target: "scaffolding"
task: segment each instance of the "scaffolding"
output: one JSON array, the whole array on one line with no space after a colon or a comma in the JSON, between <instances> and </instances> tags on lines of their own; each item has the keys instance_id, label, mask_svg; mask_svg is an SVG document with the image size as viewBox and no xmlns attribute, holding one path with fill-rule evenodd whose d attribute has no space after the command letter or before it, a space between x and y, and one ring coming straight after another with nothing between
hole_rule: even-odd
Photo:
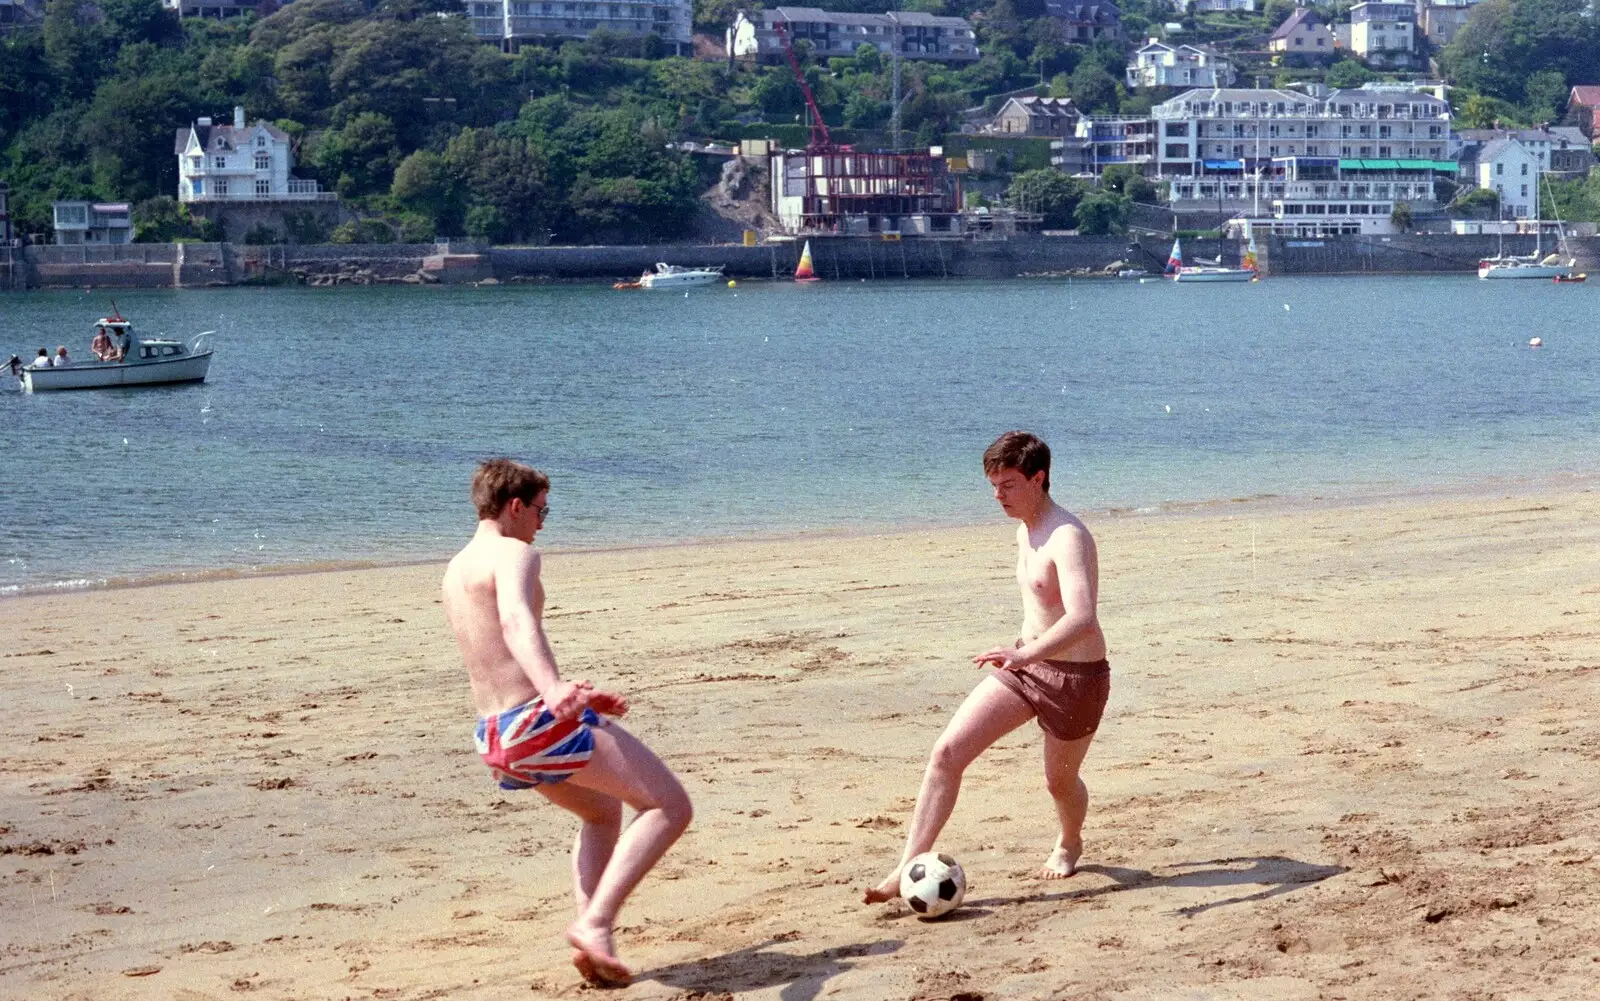
<instances>
[{"instance_id":1,"label":"scaffolding","mask_svg":"<svg viewBox=\"0 0 1600 1001\"><path fill-rule=\"evenodd\" d=\"M861 152L843 146L825 150L812 149L784 156L784 190L787 195L799 188L798 230L809 233L892 232L955 232L962 201L959 178L947 171L943 160L926 154Z\"/></svg>"}]
</instances>

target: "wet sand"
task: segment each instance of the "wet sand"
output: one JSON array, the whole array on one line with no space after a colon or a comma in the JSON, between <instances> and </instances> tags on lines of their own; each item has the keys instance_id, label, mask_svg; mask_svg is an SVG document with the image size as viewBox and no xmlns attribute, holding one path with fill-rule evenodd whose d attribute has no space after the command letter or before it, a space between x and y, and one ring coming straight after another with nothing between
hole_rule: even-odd
<instances>
[{"instance_id":1,"label":"wet sand","mask_svg":"<svg viewBox=\"0 0 1600 1001\"><path fill-rule=\"evenodd\" d=\"M940 848L962 860L971 883L965 907L943 922L920 922L902 904L862 908L859 891L894 864L928 746L978 676L969 655L1014 635L1017 612L1009 525L850 537L735 542L547 557L548 623L563 670L630 695L630 726L682 773L699 811L694 826L625 910L618 945L641 979L624 997L812 999L1544 999L1592 997L1600 971L1599 813L1600 494L1575 490L1492 498L1407 499L1330 509L1229 505L1182 515L1092 517L1103 564L1102 618L1112 646L1113 699L1084 771L1092 793L1083 872L1065 883L1032 878L1055 836L1033 725L1006 737L972 768ZM467 687L436 601L440 567L428 565L20 597L0 600L0 997L89 999L578 997L583 994L559 935L570 913L566 852L576 825L533 793L501 793L472 753Z\"/></svg>"}]
</instances>

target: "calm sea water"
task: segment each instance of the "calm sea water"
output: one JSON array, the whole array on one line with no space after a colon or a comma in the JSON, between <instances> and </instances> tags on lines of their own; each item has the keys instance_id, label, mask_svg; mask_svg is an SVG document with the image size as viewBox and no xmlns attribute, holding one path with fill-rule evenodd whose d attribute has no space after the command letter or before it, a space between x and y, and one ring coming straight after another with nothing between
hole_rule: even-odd
<instances>
[{"instance_id":1,"label":"calm sea water","mask_svg":"<svg viewBox=\"0 0 1600 1001\"><path fill-rule=\"evenodd\" d=\"M751 283L679 293L614 291L607 287L234 289L116 293L118 305L147 333L217 331L212 375L203 386L0 397L0 591L196 570L444 556L472 530L467 484L476 460L497 453L529 459L554 477L545 546L599 545L863 526L976 521L995 517L978 458L995 434L1017 426L1040 432L1055 450L1054 494L1070 506L1093 509L1262 494L1341 495L1596 470L1600 439L1600 296L1595 288L1455 278L1274 279L1248 286L1091 282ZM106 292L56 292L0 296L0 352L27 356L62 343L83 357Z\"/></svg>"}]
</instances>

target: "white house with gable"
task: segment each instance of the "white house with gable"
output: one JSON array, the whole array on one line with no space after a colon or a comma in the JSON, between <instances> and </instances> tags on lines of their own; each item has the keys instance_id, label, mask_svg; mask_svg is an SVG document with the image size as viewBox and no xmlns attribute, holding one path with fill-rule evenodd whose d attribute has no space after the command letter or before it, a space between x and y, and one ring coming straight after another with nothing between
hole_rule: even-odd
<instances>
[{"instance_id":1,"label":"white house with gable","mask_svg":"<svg viewBox=\"0 0 1600 1001\"><path fill-rule=\"evenodd\" d=\"M293 163L289 135L263 121L247 127L243 107L235 107L232 126L214 124L209 117L201 117L189 127L176 130L175 153L179 160L178 200L182 203L251 202L299 202L336 200L337 194L320 190L317 181L294 178L290 173Z\"/></svg>"},{"instance_id":2,"label":"white house with gable","mask_svg":"<svg viewBox=\"0 0 1600 1001\"><path fill-rule=\"evenodd\" d=\"M1540 201L1539 192L1541 165L1538 154L1515 138L1505 137L1487 142L1477 154L1469 178L1478 187L1498 192L1500 202L1501 218L1540 219Z\"/></svg>"},{"instance_id":3,"label":"white house with gable","mask_svg":"<svg viewBox=\"0 0 1600 1001\"><path fill-rule=\"evenodd\" d=\"M1126 67L1126 83L1130 87L1228 87L1234 82L1234 71L1228 60L1209 48L1186 44L1172 45L1151 37L1147 44L1136 50Z\"/></svg>"}]
</instances>

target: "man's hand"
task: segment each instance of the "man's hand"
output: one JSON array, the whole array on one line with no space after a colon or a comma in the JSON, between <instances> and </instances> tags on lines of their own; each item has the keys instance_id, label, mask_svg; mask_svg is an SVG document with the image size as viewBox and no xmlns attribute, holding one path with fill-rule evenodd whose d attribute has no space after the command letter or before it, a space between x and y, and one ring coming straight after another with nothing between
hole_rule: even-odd
<instances>
[{"instance_id":1,"label":"man's hand","mask_svg":"<svg viewBox=\"0 0 1600 1001\"><path fill-rule=\"evenodd\" d=\"M629 703L625 697L616 693L601 691L592 691L588 698L588 706L601 715L620 718L626 714L629 708Z\"/></svg>"},{"instance_id":2,"label":"man's hand","mask_svg":"<svg viewBox=\"0 0 1600 1001\"><path fill-rule=\"evenodd\" d=\"M576 717L593 699L592 685L586 681L562 681L557 682L549 691L543 694L546 709L558 720L567 720Z\"/></svg>"},{"instance_id":3,"label":"man's hand","mask_svg":"<svg viewBox=\"0 0 1600 1001\"><path fill-rule=\"evenodd\" d=\"M973 662L979 666L992 665L1002 670L1014 670L1033 662L1021 655L1019 648L998 646L972 658Z\"/></svg>"}]
</instances>

